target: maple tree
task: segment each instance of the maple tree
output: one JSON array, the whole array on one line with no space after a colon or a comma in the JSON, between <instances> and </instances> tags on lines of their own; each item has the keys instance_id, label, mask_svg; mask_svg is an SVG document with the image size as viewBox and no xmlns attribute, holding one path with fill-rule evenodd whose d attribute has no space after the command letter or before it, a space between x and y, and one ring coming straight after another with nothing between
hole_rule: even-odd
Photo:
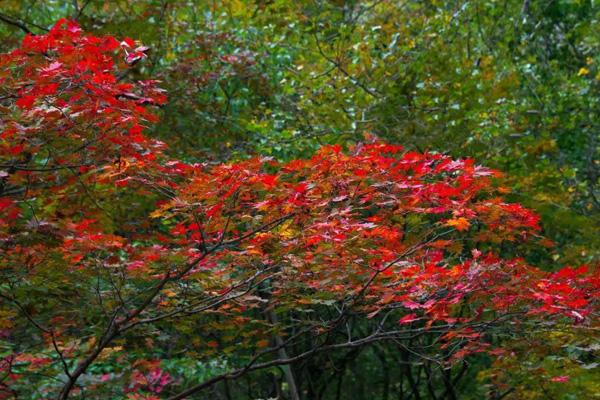
<instances>
[{"instance_id":1,"label":"maple tree","mask_svg":"<svg viewBox=\"0 0 600 400\"><path fill-rule=\"evenodd\" d=\"M495 180L499 173L467 159L455 159L436 153L411 151L370 138L345 150L340 145L324 146L310 158L283 162L259 157L232 163L192 163L169 158L167 145L144 134L145 127L158 120L152 110L168 101L156 81L128 82L128 70L146 57L149 50L130 39L86 35L73 21L61 20L46 35L27 35L19 48L0 58L0 95L3 115L0 138L1 340L0 398L22 397L97 398L124 395L134 399L185 398L217 383L276 366L284 366L290 398L299 398L291 365L321 353L337 352L383 341L409 344L425 336L431 340L422 357L432 357L447 366L480 352L501 358L505 351L504 342L527 331L561 327L576 331L596 330L600 276L583 265L546 273L502 248L542 239L537 215L518 204L506 202ZM230 354L234 360L222 366L223 371L200 381L161 368L162 359L178 359L184 355L203 360ZM365 321L369 330L359 333L347 327L354 321Z\"/></svg>"}]
</instances>

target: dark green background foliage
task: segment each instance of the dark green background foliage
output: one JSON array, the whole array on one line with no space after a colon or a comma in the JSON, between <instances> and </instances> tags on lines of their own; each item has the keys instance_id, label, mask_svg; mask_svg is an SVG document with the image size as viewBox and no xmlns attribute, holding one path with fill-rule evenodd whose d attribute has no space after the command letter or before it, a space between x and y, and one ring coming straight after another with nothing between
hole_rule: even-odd
<instances>
[{"instance_id":1,"label":"dark green background foliage","mask_svg":"<svg viewBox=\"0 0 600 400\"><path fill-rule=\"evenodd\" d=\"M599 252L600 180L600 4L590 0L380 1L336 1L82 0L77 1L5 0L0 3L0 50L7 51L17 46L26 31L43 34L59 17L75 17L85 30L135 38L151 48L148 60L138 65L132 76L161 79L171 101L161 111L161 122L152 129L178 157L191 161L232 160L260 154L282 159L305 156L324 143L350 144L365 140L367 133L412 149L444 152L457 157L469 157L503 172L509 200L519 202L541 213L545 235L554 245L526 252L531 261L550 270L563 264L597 263ZM380 345L331 358L315 358L297 370L306 398L388 399L412 396L404 365L414 356L401 348ZM462 375L460 365L450 374L424 362L414 367L421 398L445 398L446 376L462 376L457 388L463 399L500 398L504 393L489 393L485 385L487 359L480 359ZM525 374L514 371L517 398L586 398L554 387L540 394ZM235 398L254 398L275 395L268 375L228 387ZM575 380L584 396L599 392L592 369ZM545 363L534 354L520 367ZM165 364L165 368L199 368L191 358L188 366ZM223 367L215 360L214 371ZM578 353L571 360L586 356Z\"/></svg>"}]
</instances>

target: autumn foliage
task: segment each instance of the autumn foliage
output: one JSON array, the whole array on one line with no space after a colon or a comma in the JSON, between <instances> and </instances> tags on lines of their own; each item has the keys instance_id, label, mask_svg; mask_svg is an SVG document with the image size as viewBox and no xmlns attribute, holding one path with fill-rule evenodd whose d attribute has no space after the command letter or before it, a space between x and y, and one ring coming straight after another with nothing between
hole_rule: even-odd
<instances>
[{"instance_id":1,"label":"autumn foliage","mask_svg":"<svg viewBox=\"0 0 600 400\"><path fill-rule=\"evenodd\" d=\"M1 325L0 398L26 398L36 392L43 398L105 398L109 395L136 398L183 398L216 382L268 367L289 364L321 353L382 341L432 336L434 353L449 364L479 352L502 357L506 336L518 337L521 331L559 325L584 330L597 326L600 276L582 265L545 273L519 257L519 246L542 241L539 218L531 211L502 199L503 188L497 182L499 173L476 164L472 159L452 159L439 153L418 153L368 137L353 147L324 146L313 157L284 163L260 157L229 164L194 163L170 159L166 145L144 133L156 119L156 109L168 101L156 81L129 82L128 69L145 58L148 49L129 40L87 35L73 22L60 20L47 35L26 36L20 48L0 58L1 133L0 138L0 304ZM220 375L199 383L160 369L159 360L183 354L206 360L232 354L238 360ZM368 322L370 330L358 338L345 335L345 323L356 318Z\"/></svg>"}]
</instances>

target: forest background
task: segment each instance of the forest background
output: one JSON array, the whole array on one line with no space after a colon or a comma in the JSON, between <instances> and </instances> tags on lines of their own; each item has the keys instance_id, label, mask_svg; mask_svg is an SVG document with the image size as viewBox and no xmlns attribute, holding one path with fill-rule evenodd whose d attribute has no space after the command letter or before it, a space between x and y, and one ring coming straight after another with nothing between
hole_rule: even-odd
<instances>
[{"instance_id":1,"label":"forest background","mask_svg":"<svg viewBox=\"0 0 600 400\"><path fill-rule=\"evenodd\" d=\"M261 154L282 161L309 156L323 144L340 144L344 147L370 140L372 135L410 150L439 152L456 158L471 157L481 164L501 171L506 198L532 209L540 215L546 246L520 249L527 261L551 271L563 265L598 264L600 245L600 134L600 5L593 1L578 0L394 1L280 1L76 0L72 1L4 0L0 2L0 51L4 53L18 46L26 33L45 34L59 18L72 17L87 32L134 38L149 47L148 57L131 71L131 79L159 79L170 100L159 110L160 120L147 134L169 143L171 154L187 162L230 162ZM395 395L390 381L402 366L394 361L391 348L378 345L367 351L351 353L336 365L347 371L342 389L329 389L318 375L311 377L323 398L388 399ZM597 368L580 369L569 382L549 383L546 387L528 376L528 368L560 369L565 362L588 356L591 350L569 349L568 355L532 357L513 363L509 399L585 399L600 393ZM474 363L460 389L461 398L480 398L486 390L490 361L483 358ZM560 336L546 340L559 349L568 346L570 340ZM247 382L243 391L260 393L265 382ZM510 254L515 250L507 246L503 253Z\"/></svg>"}]
</instances>

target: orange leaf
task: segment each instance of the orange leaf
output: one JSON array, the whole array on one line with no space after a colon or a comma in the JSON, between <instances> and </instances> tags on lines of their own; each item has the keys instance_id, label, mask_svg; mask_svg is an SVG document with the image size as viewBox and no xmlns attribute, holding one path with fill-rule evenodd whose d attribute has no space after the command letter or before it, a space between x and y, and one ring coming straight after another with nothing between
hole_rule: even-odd
<instances>
[{"instance_id":1,"label":"orange leaf","mask_svg":"<svg viewBox=\"0 0 600 400\"><path fill-rule=\"evenodd\" d=\"M462 217L458 217L460 218L451 219L446 222L446 225L456 228L459 231L464 231L468 230L470 226L470 223L466 218Z\"/></svg>"}]
</instances>

